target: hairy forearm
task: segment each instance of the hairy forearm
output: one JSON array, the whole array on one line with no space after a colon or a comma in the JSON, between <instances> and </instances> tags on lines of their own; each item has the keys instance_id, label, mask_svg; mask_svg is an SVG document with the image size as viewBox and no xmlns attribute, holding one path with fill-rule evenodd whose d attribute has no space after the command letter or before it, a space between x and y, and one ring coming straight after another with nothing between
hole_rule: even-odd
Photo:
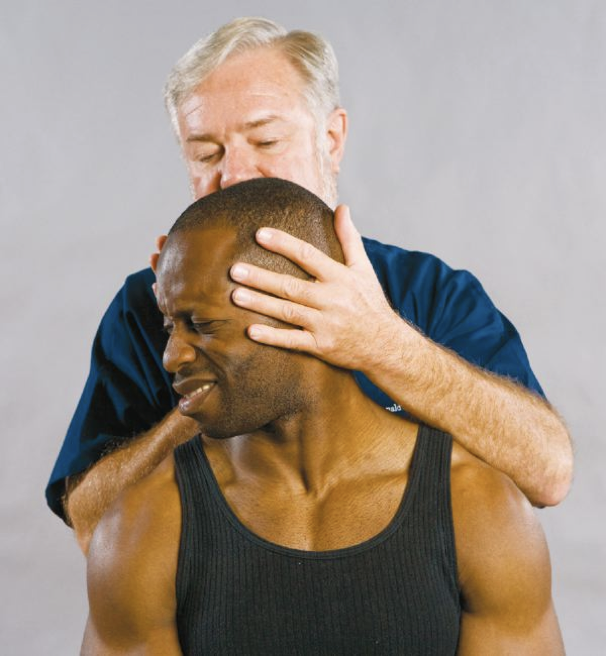
<instances>
[{"instance_id":1,"label":"hairy forearm","mask_svg":"<svg viewBox=\"0 0 606 656\"><path fill-rule=\"evenodd\" d=\"M162 462L177 445L193 437L199 430L199 426L194 420L184 417L175 409L168 414L165 419L148 431L127 442L101 459L84 473L68 481L67 492L64 502L66 513L71 523L82 551L87 554L91 538L101 517L125 488L146 476Z\"/></svg>"},{"instance_id":2,"label":"hairy forearm","mask_svg":"<svg viewBox=\"0 0 606 656\"><path fill-rule=\"evenodd\" d=\"M545 400L516 383L473 366L454 353L437 345L397 317L390 329L391 343L398 346L382 351L381 362L372 364L366 373L373 382L416 418L449 433L470 452L509 476L533 504L538 506L555 505L565 497L571 483L573 459L570 437L562 419Z\"/></svg>"}]
</instances>

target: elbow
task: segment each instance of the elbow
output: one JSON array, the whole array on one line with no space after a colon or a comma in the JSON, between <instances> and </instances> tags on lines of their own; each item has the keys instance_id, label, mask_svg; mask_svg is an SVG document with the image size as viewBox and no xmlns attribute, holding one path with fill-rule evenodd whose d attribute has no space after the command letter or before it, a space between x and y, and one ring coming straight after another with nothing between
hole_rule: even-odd
<instances>
[{"instance_id":1,"label":"elbow","mask_svg":"<svg viewBox=\"0 0 606 656\"><path fill-rule=\"evenodd\" d=\"M555 476L550 483L545 489L538 505L545 507L552 507L561 503L566 497L571 489L573 477L572 458L569 464L564 471L560 472L559 475Z\"/></svg>"},{"instance_id":2,"label":"elbow","mask_svg":"<svg viewBox=\"0 0 606 656\"><path fill-rule=\"evenodd\" d=\"M88 528L80 528L74 527L74 533L78 544L85 558L89 557L88 556L93 534Z\"/></svg>"},{"instance_id":3,"label":"elbow","mask_svg":"<svg viewBox=\"0 0 606 656\"><path fill-rule=\"evenodd\" d=\"M73 522L73 528L75 537L80 549L85 557L88 557L88 555L93 533L85 523Z\"/></svg>"},{"instance_id":4,"label":"elbow","mask_svg":"<svg viewBox=\"0 0 606 656\"><path fill-rule=\"evenodd\" d=\"M564 448L560 449L558 455L552 454L552 458L545 468L545 475L541 489L537 490L535 499L530 499L533 505L539 507L552 507L561 503L566 497L570 491L572 485L574 468L574 456L571 442L567 432L566 434L566 444Z\"/></svg>"},{"instance_id":5,"label":"elbow","mask_svg":"<svg viewBox=\"0 0 606 656\"><path fill-rule=\"evenodd\" d=\"M571 479L561 479L563 480L554 481L535 494L533 499L531 499L532 505L539 508L558 506L566 497L571 487Z\"/></svg>"},{"instance_id":6,"label":"elbow","mask_svg":"<svg viewBox=\"0 0 606 656\"><path fill-rule=\"evenodd\" d=\"M85 557L88 555L92 533L90 529L90 524L87 520L87 515L82 505L78 488L74 486L70 491L69 487L63 499L64 510L67 522L74 532L75 537L78 544Z\"/></svg>"}]
</instances>

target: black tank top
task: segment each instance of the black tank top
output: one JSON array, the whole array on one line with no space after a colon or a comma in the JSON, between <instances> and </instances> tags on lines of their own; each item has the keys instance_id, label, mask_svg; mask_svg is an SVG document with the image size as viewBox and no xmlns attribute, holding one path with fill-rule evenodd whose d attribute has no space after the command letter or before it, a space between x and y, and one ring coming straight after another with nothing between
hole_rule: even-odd
<instances>
[{"instance_id":1,"label":"black tank top","mask_svg":"<svg viewBox=\"0 0 606 656\"><path fill-rule=\"evenodd\" d=\"M450 495L450 460L452 444L450 436L426 427L420 427L407 483L399 509L388 526L373 538L355 546L335 550L315 552L281 547L254 534L239 521L222 494L198 437L175 450L175 468L182 501L182 527L176 584L178 633L184 655L278 656L437 655L455 654L459 635L460 612Z\"/></svg>"}]
</instances>

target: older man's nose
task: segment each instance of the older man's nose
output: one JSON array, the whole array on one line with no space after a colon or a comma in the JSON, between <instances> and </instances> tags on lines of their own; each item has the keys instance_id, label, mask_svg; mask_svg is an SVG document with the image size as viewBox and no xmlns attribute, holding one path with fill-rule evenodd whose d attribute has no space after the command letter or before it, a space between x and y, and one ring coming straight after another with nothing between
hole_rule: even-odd
<instances>
[{"instance_id":1,"label":"older man's nose","mask_svg":"<svg viewBox=\"0 0 606 656\"><path fill-rule=\"evenodd\" d=\"M222 159L221 166L221 172L220 186L223 189L238 183L255 178L260 177L260 173L256 165L255 155L245 148L229 148L225 153Z\"/></svg>"}]
</instances>

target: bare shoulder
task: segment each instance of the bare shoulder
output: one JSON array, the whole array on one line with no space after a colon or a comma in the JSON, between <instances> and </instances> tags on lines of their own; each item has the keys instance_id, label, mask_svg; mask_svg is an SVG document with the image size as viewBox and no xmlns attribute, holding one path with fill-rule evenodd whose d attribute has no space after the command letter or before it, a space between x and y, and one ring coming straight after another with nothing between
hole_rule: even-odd
<instances>
[{"instance_id":1,"label":"bare shoulder","mask_svg":"<svg viewBox=\"0 0 606 656\"><path fill-rule=\"evenodd\" d=\"M179 540L180 530L180 499L174 472L174 460L172 454L147 476L123 491L101 519L92 538L88 559L89 583L92 575L99 572L108 577L115 573L129 577L132 569L146 569L159 555L168 556L174 553Z\"/></svg>"},{"instance_id":2,"label":"bare shoulder","mask_svg":"<svg viewBox=\"0 0 606 656\"><path fill-rule=\"evenodd\" d=\"M466 517L479 519L482 513L495 513L505 521L513 519L517 521L523 518L536 523L536 517L531 505L524 495L508 476L480 460L454 441L453 446L451 470L451 486L453 498L453 511L455 504L459 510L458 514L462 514Z\"/></svg>"},{"instance_id":3,"label":"bare shoulder","mask_svg":"<svg viewBox=\"0 0 606 656\"><path fill-rule=\"evenodd\" d=\"M507 476L482 462L454 442L451 472L452 503L458 574L463 606L459 654L476 654L490 646L484 653L551 654L563 653L561 638L551 596L551 566L546 540L535 512L524 495Z\"/></svg>"},{"instance_id":4,"label":"bare shoulder","mask_svg":"<svg viewBox=\"0 0 606 656\"><path fill-rule=\"evenodd\" d=\"M179 529L180 513L180 500L174 472L174 461L172 454L147 476L124 489L101 519L93 535L88 560L93 562L113 556L114 551L122 561L135 556L139 559L146 556L137 553L145 543L147 553L150 547L163 548L167 538L170 538L171 530Z\"/></svg>"},{"instance_id":5,"label":"bare shoulder","mask_svg":"<svg viewBox=\"0 0 606 656\"><path fill-rule=\"evenodd\" d=\"M102 644L107 653L112 653L111 648L122 649L128 654L128 645L144 645L147 635L162 633L162 627L172 632L176 610L175 584L181 523L179 490L175 480L173 455L166 459L147 477L125 489L101 519L93 535L87 561L87 578L90 614L85 640L92 635L97 644Z\"/></svg>"},{"instance_id":6,"label":"bare shoulder","mask_svg":"<svg viewBox=\"0 0 606 656\"><path fill-rule=\"evenodd\" d=\"M509 477L481 461L455 442L453 448L451 475L452 506L459 566L459 577L463 583L469 571L485 559L487 568L499 561L516 560L521 552L525 551L527 560L536 556L537 561L545 561L548 567L548 559L544 537L540 524L530 503Z\"/></svg>"}]
</instances>

